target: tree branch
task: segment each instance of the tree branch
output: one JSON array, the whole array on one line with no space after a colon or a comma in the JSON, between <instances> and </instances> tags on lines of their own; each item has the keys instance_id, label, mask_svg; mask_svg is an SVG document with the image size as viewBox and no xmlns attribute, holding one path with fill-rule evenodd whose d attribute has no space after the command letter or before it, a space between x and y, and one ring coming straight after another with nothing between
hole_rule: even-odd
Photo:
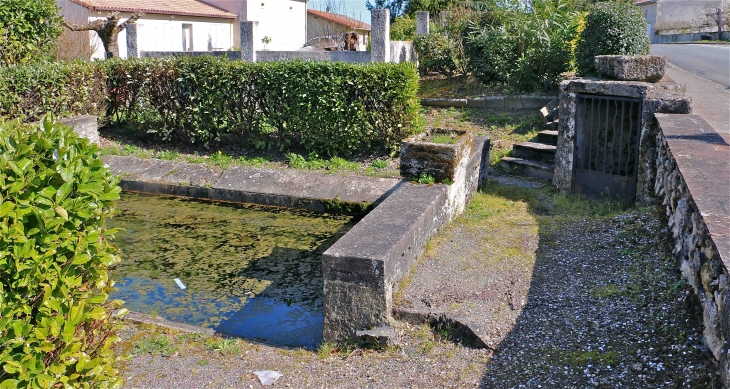
<instances>
[{"instance_id":1,"label":"tree branch","mask_svg":"<svg viewBox=\"0 0 730 389\"><path fill-rule=\"evenodd\" d=\"M63 23L65 27L72 31L91 31L89 30L98 31L103 29L107 21L103 20L97 20L91 23L81 25L77 24L72 24L64 19Z\"/></svg>"},{"instance_id":2,"label":"tree branch","mask_svg":"<svg viewBox=\"0 0 730 389\"><path fill-rule=\"evenodd\" d=\"M122 30L126 28L128 24L134 24L141 17L145 15L143 12L135 12L134 14L119 26L120 30Z\"/></svg>"}]
</instances>

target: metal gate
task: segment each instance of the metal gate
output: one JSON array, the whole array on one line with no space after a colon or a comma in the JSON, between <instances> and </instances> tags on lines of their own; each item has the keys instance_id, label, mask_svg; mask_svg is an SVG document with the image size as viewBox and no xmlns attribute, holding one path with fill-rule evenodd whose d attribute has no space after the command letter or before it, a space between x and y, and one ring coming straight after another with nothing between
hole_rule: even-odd
<instances>
[{"instance_id":1,"label":"metal gate","mask_svg":"<svg viewBox=\"0 0 730 389\"><path fill-rule=\"evenodd\" d=\"M612 96L577 94L576 106L575 149L573 172L573 192L593 197L607 197L618 198L628 201L633 200L636 194L640 130L641 132L641 99Z\"/></svg>"}]
</instances>

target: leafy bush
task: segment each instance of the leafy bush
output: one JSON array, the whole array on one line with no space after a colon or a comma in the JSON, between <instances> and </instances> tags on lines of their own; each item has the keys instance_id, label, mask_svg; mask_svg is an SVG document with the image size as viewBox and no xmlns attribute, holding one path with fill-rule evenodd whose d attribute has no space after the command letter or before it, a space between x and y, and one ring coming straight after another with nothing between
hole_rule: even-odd
<instances>
[{"instance_id":1,"label":"leafy bush","mask_svg":"<svg viewBox=\"0 0 730 389\"><path fill-rule=\"evenodd\" d=\"M161 59L105 61L111 114L118 121L128 122L158 139L200 143L242 141L257 145L283 149L294 146L323 155L348 155L354 152L380 147L393 150L418 126L417 74L412 64L391 64L373 63L364 65L343 63L294 61L253 63L209 57L182 57Z\"/></svg>"},{"instance_id":2,"label":"leafy bush","mask_svg":"<svg viewBox=\"0 0 730 389\"><path fill-rule=\"evenodd\" d=\"M419 63L418 65L420 74L427 74L432 72L436 72L450 77L456 73L458 68L458 55L456 42L444 34L438 33L431 33L418 36L413 40L414 48L418 55Z\"/></svg>"},{"instance_id":3,"label":"leafy bush","mask_svg":"<svg viewBox=\"0 0 730 389\"><path fill-rule=\"evenodd\" d=\"M647 30L647 26L639 8L630 3L616 2L601 2L592 6L585 20L585 28L582 32L576 50L576 57L579 73L583 75L589 75L595 72L594 57L598 55L643 55L649 53L650 43Z\"/></svg>"},{"instance_id":4,"label":"leafy bush","mask_svg":"<svg viewBox=\"0 0 730 389\"><path fill-rule=\"evenodd\" d=\"M472 23L467 29L464 41L465 51L472 73L484 84L502 84L521 91L547 90L554 89L560 81L560 74L569 70L573 61L573 50L570 43L577 35L578 22L580 14L573 12L564 0L533 2L530 8L525 9L522 2L512 1L491 7L489 12L483 16L479 22Z\"/></svg>"},{"instance_id":5,"label":"leafy bush","mask_svg":"<svg viewBox=\"0 0 730 389\"><path fill-rule=\"evenodd\" d=\"M0 388L27 387L37 388L64 387L80 388L97 387L117 387L121 384L112 365L115 359L109 347L115 339L110 322L111 311L118 306L117 302L106 302L112 285L106 268L118 260L114 247L106 240L114 231L104 230L103 223L112 211L120 190L115 179L103 165L94 146L79 138L67 127L45 118L41 126L22 125L19 120L0 123L0 345Z\"/></svg>"},{"instance_id":6,"label":"leafy bush","mask_svg":"<svg viewBox=\"0 0 730 389\"><path fill-rule=\"evenodd\" d=\"M53 0L3 0L0 9L0 63L5 65L22 64L43 58L51 52L57 38L61 33L62 20L58 13L58 9Z\"/></svg>"},{"instance_id":7,"label":"leafy bush","mask_svg":"<svg viewBox=\"0 0 730 389\"><path fill-rule=\"evenodd\" d=\"M23 116L28 121L37 121L44 114L50 112L62 117L84 114L103 116L106 110L105 100L106 92L104 83L105 77L103 71L99 65L87 62L61 62L59 63L41 63L24 66L0 67L0 116L5 116L13 118Z\"/></svg>"},{"instance_id":8,"label":"leafy bush","mask_svg":"<svg viewBox=\"0 0 730 389\"><path fill-rule=\"evenodd\" d=\"M446 16L442 23L431 23L429 34L414 38L414 48L418 54L419 62L419 71L423 74L437 72L447 76L466 74L468 70L468 60L465 55L463 43L463 35L471 20L479 19L481 12L472 6L458 3L450 6L446 9ZM448 2L442 2L439 6L446 6ZM438 1L432 5L437 6Z\"/></svg>"},{"instance_id":9,"label":"leafy bush","mask_svg":"<svg viewBox=\"0 0 730 389\"><path fill-rule=\"evenodd\" d=\"M401 17L396 18L390 25L390 39L396 41L413 41L415 37L416 29L416 20L406 15Z\"/></svg>"}]
</instances>

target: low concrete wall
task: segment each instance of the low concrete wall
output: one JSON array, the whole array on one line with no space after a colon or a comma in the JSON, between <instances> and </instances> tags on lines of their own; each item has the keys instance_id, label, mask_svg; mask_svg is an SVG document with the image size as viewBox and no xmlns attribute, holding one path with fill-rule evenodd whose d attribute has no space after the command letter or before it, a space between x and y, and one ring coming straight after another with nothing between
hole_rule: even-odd
<instances>
[{"instance_id":1,"label":"low concrete wall","mask_svg":"<svg viewBox=\"0 0 730 389\"><path fill-rule=\"evenodd\" d=\"M390 62L395 63L413 62L417 62L417 55L413 46L413 42L409 41L390 41Z\"/></svg>"},{"instance_id":2,"label":"low concrete wall","mask_svg":"<svg viewBox=\"0 0 730 389\"><path fill-rule=\"evenodd\" d=\"M257 62L266 62L298 59L320 61L344 62L353 63L369 63L371 60L370 52L366 51L257 51L256 56Z\"/></svg>"},{"instance_id":3,"label":"low concrete wall","mask_svg":"<svg viewBox=\"0 0 730 389\"><path fill-rule=\"evenodd\" d=\"M203 52L177 51L173 52L151 51L140 51L140 58L161 58L173 56L179 57L182 56L194 57L205 56L226 57L231 60L235 60L240 59L241 53L238 51L213 51Z\"/></svg>"},{"instance_id":4,"label":"low concrete wall","mask_svg":"<svg viewBox=\"0 0 730 389\"><path fill-rule=\"evenodd\" d=\"M674 252L685 280L691 285L701 304L705 329L704 339L711 352L720 363L721 375L725 387L730 387L730 278L727 273L730 259L730 137L720 135L700 117L695 115L680 115L656 114L660 130L656 137L657 152L654 191L659 201L666 210L668 225L675 242Z\"/></svg>"},{"instance_id":5,"label":"low concrete wall","mask_svg":"<svg viewBox=\"0 0 730 389\"><path fill-rule=\"evenodd\" d=\"M483 108L500 110L511 109L539 109L543 107L553 100L557 96L516 95L518 96L492 96L469 99L428 98L421 98L421 104L425 106L456 107Z\"/></svg>"},{"instance_id":6,"label":"low concrete wall","mask_svg":"<svg viewBox=\"0 0 730 389\"><path fill-rule=\"evenodd\" d=\"M481 136L475 142L474 150L462 173L465 182L456 182L451 185L421 185L404 183L323 254L324 298L324 341L341 341L355 336L357 331L388 325L392 322L392 298L398 287L399 281L409 273L417 258L424 253L426 242L453 216L452 209L456 208L454 201L466 202L487 177L489 141Z\"/></svg>"},{"instance_id":7,"label":"low concrete wall","mask_svg":"<svg viewBox=\"0 0 730 389\"><path fill-rule=\"evenodd\" d=\"M663 35L656 34L651 37L651 43L654 44L672 43L683 42L689 42L702 40L708 37L713 40L717 40L718 32L704 32L702 33L671 34ZM727 38L730 34L726 33L723 36Z\"/></svg>"}]
</instances>

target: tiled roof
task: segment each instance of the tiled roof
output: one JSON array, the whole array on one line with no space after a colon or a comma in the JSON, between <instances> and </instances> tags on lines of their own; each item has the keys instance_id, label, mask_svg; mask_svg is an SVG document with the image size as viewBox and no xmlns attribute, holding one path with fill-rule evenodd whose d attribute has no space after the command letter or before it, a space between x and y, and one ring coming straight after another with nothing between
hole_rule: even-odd
<instances>
[{"instance_id":1,"label":"tiled roof","mask_svg":"<svg viewBox=\"0 0 730 389\"><path fill-rule=\"evenodd\" d=\"M93 11L100 11L141 12L153 14L165 14L234 19L238 16L223 10L196 0L70 0Z\"/></svg>"},{"instance_id":2,"label":"tiled roof","mask_svg":"<svg viewBox=\"0 0 730 389\"><path fill-rule=\"evenodd\" d=\"M312 15L318 17L325 19L344 26L348 28L358 29L363 30L371 30L371 25L347 16L338 14L335 14L327 12L308 9L307 12Z\"/></svg>"}]
</instances>

